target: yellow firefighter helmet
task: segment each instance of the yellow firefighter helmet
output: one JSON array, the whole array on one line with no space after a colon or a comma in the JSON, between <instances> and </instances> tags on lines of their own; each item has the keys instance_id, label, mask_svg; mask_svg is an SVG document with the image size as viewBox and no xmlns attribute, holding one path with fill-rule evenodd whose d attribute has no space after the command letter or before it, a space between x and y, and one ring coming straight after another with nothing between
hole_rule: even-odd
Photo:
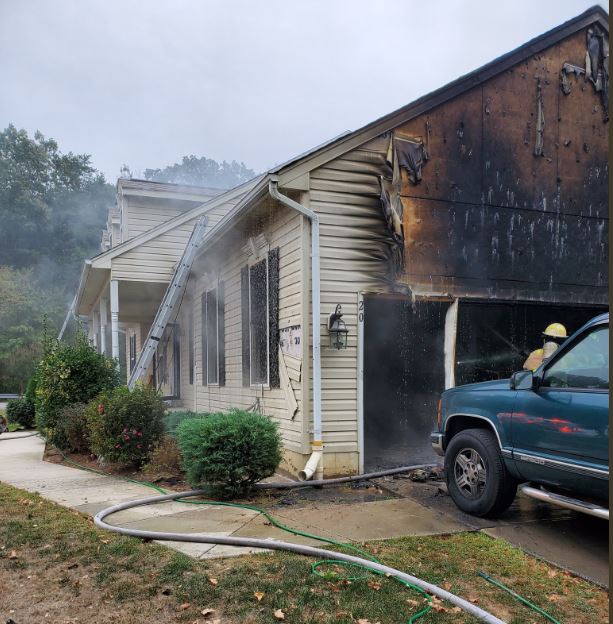
<instances>
[{"instance_id":1,"label":"yellow firefighter helmet","mask_svg":"<svg viewBox=\"0 0 613 624\"><path fill-rule=\"evenodd\" d=\"M544 330L543 335L558 339L567 337L567 332L565 326L560 323L552 323Z\"/></svg>"}]
</instances>

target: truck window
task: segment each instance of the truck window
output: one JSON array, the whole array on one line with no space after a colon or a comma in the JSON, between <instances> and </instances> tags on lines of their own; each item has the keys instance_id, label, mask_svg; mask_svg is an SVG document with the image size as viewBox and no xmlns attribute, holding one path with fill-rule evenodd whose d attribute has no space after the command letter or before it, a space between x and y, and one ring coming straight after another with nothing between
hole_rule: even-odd
<instances>
[{"instance_id":1,"label":"truck window","mask_svg":"<svg viewBox=\"0 0 613 624\"><path fill-rule=\"evenodd\" d=\"M566 388L604 390L609 390L609 332L608 327L598 327L585 336L566 353L545 370L542 386L554 388Z\"/></svg>"}]
</instances>

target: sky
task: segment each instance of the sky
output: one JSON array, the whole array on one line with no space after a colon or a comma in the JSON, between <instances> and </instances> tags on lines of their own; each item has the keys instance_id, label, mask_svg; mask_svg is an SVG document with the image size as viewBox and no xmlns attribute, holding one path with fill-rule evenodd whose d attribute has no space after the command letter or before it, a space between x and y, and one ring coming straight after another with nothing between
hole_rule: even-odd
<instances>
[{"instance_id":1,"label":"sky","mask_svg":"<svg viewBox=\"0 0 613 624\"><path fill-rule=\"evenodd\" d=\"M375 0L0 0L0 129L11 123L32 133L37 130L58 141L61 151L92 154L92 163L113 183L126 163L137 178L147 168L164 167L192 154L218 160L241 161L259 173L346 131L357 129L503 54L588 9L594 1L570 0Z\"/></svg>"}]
</instances>

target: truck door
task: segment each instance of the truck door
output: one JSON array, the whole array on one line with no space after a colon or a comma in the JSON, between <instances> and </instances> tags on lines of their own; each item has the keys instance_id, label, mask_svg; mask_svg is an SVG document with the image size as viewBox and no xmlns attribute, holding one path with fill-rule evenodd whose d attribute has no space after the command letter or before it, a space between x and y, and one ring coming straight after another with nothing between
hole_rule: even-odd
<instances>
[{"instance_id":1,"label":"truck door","mask_svg":"<svg viewBox=\"0 0 613 624\"><path fill-rule=\"evenodd\" d=\"M608 484L608 451L609 363L608 324L601 324L589 329L552 358L539 373L541 377L538 389L518 391L512 419L512 438L517 465L524 478L537 480L605 497Z\"/></svg>"}]
</instances>

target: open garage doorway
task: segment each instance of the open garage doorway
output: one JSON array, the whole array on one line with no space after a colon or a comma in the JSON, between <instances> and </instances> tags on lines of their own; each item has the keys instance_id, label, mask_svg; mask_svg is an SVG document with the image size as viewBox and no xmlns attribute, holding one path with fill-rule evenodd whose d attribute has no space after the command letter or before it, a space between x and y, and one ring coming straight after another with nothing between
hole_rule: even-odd
<instances>
[{"instance_id":1,"label":"open garage doorway","mask_svg":"<svg viewBox=\"0 0 613 624\"><path fill-rule=\"evenodd\" d=\"M522 369L524 362L531 351L543 346L542 331L553 322L564 324L569 336L595 316L609 309L605 307L589 306L567 306L539 303L460 301L458 310L457 333L455 352L455 385L461 385L488 380L509 378L512 373Z\"/></svg>"},{"instance_id":2,"label":"open garage doorway","mask_svg":"<svg viewBox=\"0 0 613 624\"><path fill-rule=\"evenodd\" d=\"M364 297L364 376L363 380L364 422L364 471L371 471L413 463L429 462L435 459L429 439L436 417L437 402L445 384L445 365L444 346L446 313L451 305L449 301L424 301L384 296Z\"/></svg>"},{"instance_id":3,"label":"open garage doorway","mask_svg":"<svg viewBox=\"0 0 613 624\"><path fill-rule=\"evenodd\" d=\"M420 300L382 295L364 296L363 391L364 471L370 471L416 463L424 463L437 460L430 446L429 436L436 423L437 402L446 384L445 331L446 323L452 304L448 301ZM521 369L526 358L531 351L542 346L542 331L552 322L562 323L571 334L596 315L608 309L603 306L564 306L560 304L459 300L456 320L447 323L447 346L452 354L447 356L447 384L454 385L508 378L515 371Z\"/></svg>"}]
</instances>

